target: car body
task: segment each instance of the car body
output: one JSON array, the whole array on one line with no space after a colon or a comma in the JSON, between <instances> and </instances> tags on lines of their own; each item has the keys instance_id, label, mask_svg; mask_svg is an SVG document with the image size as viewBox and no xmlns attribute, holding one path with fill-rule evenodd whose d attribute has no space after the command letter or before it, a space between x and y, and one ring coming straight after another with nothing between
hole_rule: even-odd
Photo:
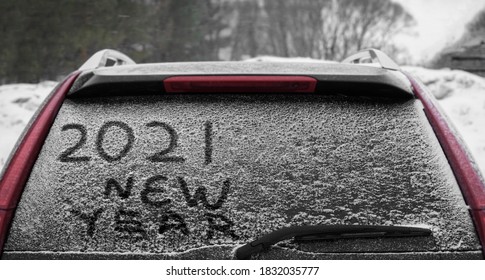
<instances>
[{"instance_id":1,"label":"car body","mask_svg":"<svg viewBox=\"0 0 485 280\"><path fill-rule=\"evenodd\" d=\"M33 119L7 164L0 185L0 237L4 259L111 259L116 258L167 259L222 259L245 258L281 259L482 259L485 239L485 192L484 181L459 137L440 110L432 96L417 79L401 71L395 63L379 50L365 50L340 63L214 62L137 64L118 52L107 50L97 54L59 84Z\"/></svg>"}]
</instances>

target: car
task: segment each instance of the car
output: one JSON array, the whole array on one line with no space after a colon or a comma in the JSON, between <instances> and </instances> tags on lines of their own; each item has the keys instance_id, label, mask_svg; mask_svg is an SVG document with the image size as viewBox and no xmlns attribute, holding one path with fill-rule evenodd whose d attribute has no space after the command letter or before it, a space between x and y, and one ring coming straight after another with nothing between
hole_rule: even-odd
<instances>
[{"instance_id":1,"label":"car","mask_svg":"<svg viewBox=\"0 0 485 280\"><path fill-rule=\"evenodd\" d=\"M198 62L135 64L128 56L113 50L101 50L56 87L33 118L6 165L0 184L0 246L3 259L483 259L485 244L485 190L483 178L466 148L430 93L417 78L405 72L383 52L368 48L339 63L265 62Z\"/></svg>"}]
</instances>

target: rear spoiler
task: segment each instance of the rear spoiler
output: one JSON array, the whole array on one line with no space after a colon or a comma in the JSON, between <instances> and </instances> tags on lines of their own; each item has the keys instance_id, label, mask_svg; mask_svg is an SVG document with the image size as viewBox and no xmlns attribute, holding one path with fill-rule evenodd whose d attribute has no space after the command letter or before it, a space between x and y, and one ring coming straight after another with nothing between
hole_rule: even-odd
<instances>
[{"instance_id":1,"label":"rear spoiler","mask_svg":"<svg viewBox=\"0 0 485 280\"><path fill-rule=\"evenodd\" d=\"M382 52L374 49L366 49L338 63L328 64L324 63L244 62L200 62L178 63L137 64L127 56L119 52L111 50L103 50L92 56L80 69L82 73L68 94L68 98L95 96L142 95L188 92L243 92L244 87L251 88L250 92L268 92L272 88L274 93L287 92L286 87L281 87L281 83L290 83L297 84L303 79L309 78L315 80L315 85L310 92L317 94L363 96L376 96L384 98L414 98L414 94L410 83L394 61ZM175 80L183 80L183 87L187 91L172 91ZM259 85L265 83L265 78L273 84L265 89L259 90ZM240 91L225 91L229 84L235 88L237 83ZM194 90L199 86L200 81L205 81L204 90ZM219 85L213 89L205 85ZM244 86L240 83L252 83ZM221 86L221 80L226 81Z\"/></svg>"},{"instance_id":2,"label":"rear spoiler","mask_svg":"<svg viewBox=\"0 0 485 280\"><path fill-rule=\"evenodd\" d=\"M96 68L123 65L136 64L130 57L118 51L110 49L105 49L97 52L88 59L78 70L82 71ZM377 63L381 68L391 70L400 70L399 66L388 56L380 50L369 48L361 51L342 60L342 63L355 64L369 64L371 65Z\"/></svg>"},{"instance_id":3,"label":"rear spoiler","mask_svg":"<svg viewBox=\"0 0 485 280\"><path fill-rule=\"evenodd\" d=\"M136 64L131 58L124 54L115 50L107 49L99 51L90 57L78 70L81 71L100 68L101 67L108 67L112 66L125 65Z\"/></svg>"},{"instance_id":4,"label":"rear spoiler","mask_svg":"<svg viewBox=\"0 0 485 280\"><path fill-rule=\"evenodd\" d=\"M342 63L359 64L372 66L377 65L382 68L389 70L400 71L400 67L388 56L383 52L379 50L373 49L365 49L355 54L348 57L342 61Z\"/></svg>"},{"instance_id":5,"label":"rear spoiler","mask_svg":"<svg viewBox=\"0 0 485 280\"><path fill-rule=\"evenodd\" d=\"M382 51L375 49L364 49L342 60L342 63L357 64L366 64L371 66L377 64L384 69L400 71L399 65ZM136 64L135 61L123 53L109 49L105 49L100 51L99 51L90 57L78 70L81 71L103 67L122 65Z\"/></svg>"}]
</instances>

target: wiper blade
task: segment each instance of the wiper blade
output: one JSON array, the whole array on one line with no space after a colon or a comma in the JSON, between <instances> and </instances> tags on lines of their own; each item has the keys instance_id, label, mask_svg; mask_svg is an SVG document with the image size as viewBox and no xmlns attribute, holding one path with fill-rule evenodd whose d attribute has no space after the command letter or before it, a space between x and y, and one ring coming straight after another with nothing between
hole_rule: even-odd
<instances>
[{"instance_id":1,"label":"wiper blade","mask_svg":"<svg viewBox=\"0 0 485 280\"><path fill-rule=\"evenodd\" d=\"M298 241L323 240L332 239L365 238L407 237L428 236L432 234L429 228L401 226L384 226L362 225L316 225L314 226L297 226L282 228L265 235L237 249L235 253L237 259L249 259L251 255L266 249L280 241L293 238Z\"/></svg>"}]
</instances>

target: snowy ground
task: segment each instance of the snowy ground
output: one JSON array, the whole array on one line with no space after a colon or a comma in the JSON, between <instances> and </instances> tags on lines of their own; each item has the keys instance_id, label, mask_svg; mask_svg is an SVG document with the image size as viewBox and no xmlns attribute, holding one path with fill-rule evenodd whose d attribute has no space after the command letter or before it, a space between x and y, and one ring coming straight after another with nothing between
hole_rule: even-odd
<instances>
[{"instance_id":1,"label":"snowy ground","mask_svg":"<svg viewBox=\"0 0 485 280\"><path fill-rule=\"evenodd\" d=\"M38 84L13 84L0 86L0 170L1 170L11 150L14 146L19 136L39 106L56 84L55 82L43 82Z\"/></svg>"},{"instance_id":2,"label":"snowy ground","mask_svg":"<svg viewBox=\"0 0 485 280\"><path fill-rule=\"evenodd\" d=\"M439 101L441 105L461 134L485 175L485 79L462 71L454 70L433 70L417 67L404 67L404 70L416 75L428 86ZM55 85L55 82L43 82L38 84L14 84L0 86L0 171L3 166L18 137L39 105ZM282 59L264 57L256 60L271 61L278 61ZM311 61L309 58L301 62Z\"/></svg>"},{"instance_id":3,"label":"snowy ground","mask_svg":"<svg viewBox=\"0 0 485 280\"><path fill-rule=\"evenodd\" d=\"M481 77L459 70L433 70L417 67L404 67L404 70L409 72L419 77L428 87L439 101L441 106L462 136L475 159L480 167L483 175L485 172L485 79Z\"/></svg>"}]
</instances>

